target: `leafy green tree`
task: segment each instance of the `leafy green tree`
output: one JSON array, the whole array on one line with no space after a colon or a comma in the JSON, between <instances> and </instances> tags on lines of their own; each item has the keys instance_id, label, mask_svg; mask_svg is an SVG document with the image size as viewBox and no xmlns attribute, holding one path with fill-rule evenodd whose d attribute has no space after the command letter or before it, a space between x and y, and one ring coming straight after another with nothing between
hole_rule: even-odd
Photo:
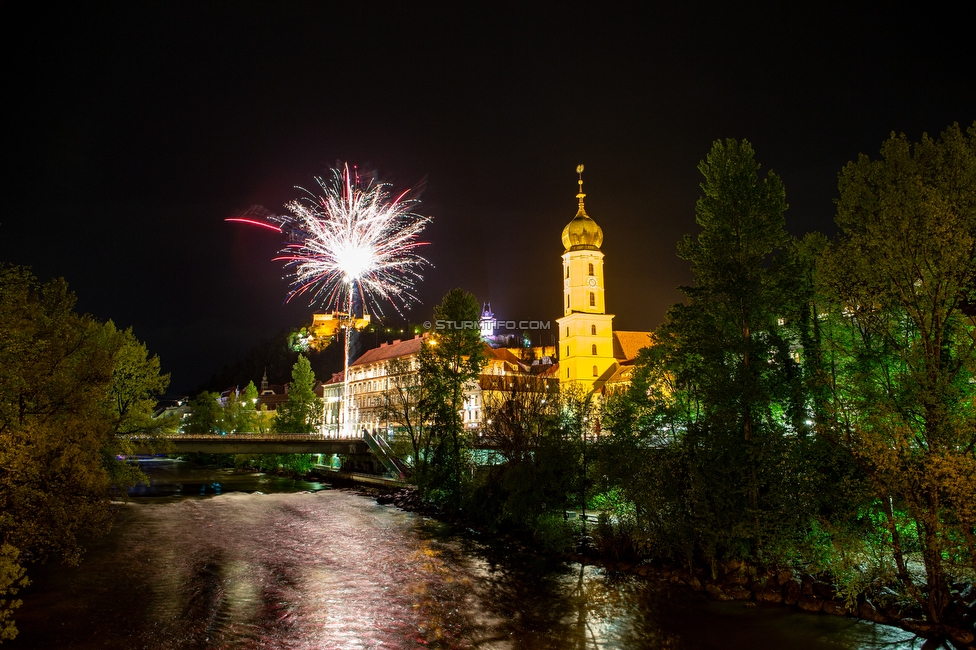
<instances>
[{"instance_id":1,"label":"leafy green tree","mask_svg":"<svg viewBox=\"0 0 976 650\"><path fill-rule=\"evenodd\" d=\"M258 392L252 380L240 394L234 391L230 393L223 407L222 422L222 430L235 433L254 432L260 429L256 407Z\"/></svg>"},{"instance_id":2,"label":"leafy green tree","mask_svg":"<svg viewBox=\"0 0 976 650\"><path fill-rule=\"evenodd\" d=\"M203 391L188 403L191 411L185 420L182 429L183 433L198 434L216 434L223 433L225 420L223 408L220 403L220 395L213 392Z\"/></svg>"},{"instance_id":3,"label":"leafy green tree","mask_svg":"<svg viewBox=\"0 0 976 650\"><path fill-rule=\"evenodd\" d=\"M83 551L80 539L107 532L116 511L111 501L123 497L141 476L116 457L130 449L129 435L154 433L149 417L155 406L155 393L164 390L168 379L159 375L158 363L128 331L120 332L110 323L105 325L74 311L75 299L62 279L41 284L23 267L0 266L0 487L0 636L9 638L15 633L9 611L18 601L6 597L25 582L21 565L55 556L70 564L78 563Z\"/></svg>"},{"instance_id":4,"label":"leafy green tree","mask_svg":"<svg viewBox=\"0 0 976 650\"><path fill-rule=\"evenodd\" d=\"M109 409L114 421L113 427L116 434L122 436L140 435L144 437L156 434L161 424L151 417L159 398L169 385L170 375L161 374L159 356L150 356L145 345L135 337L131 328L119 331L110 320L103 328L106 346L112 351L114 362L111 388L109 392Z\"/></svg>"},{"instance_id":5,"label":"leafy green tree","mask_svg":"<svg viewBox=\"0 0 976 650\"><path fill-rule=\"evenodd\" d=\"M239 410L235 431L240 432L257 432L261 429L258 421L259 415L256 408L258 396L258 391L252 379L245 388L240 399Z\"/></svg>"},{"instance_id":6,"label":"leafy green tree","mask_svg":"<svg viewBox=\"0 0 976 650\"><path fill-rule=\"evenodd\" d=\"M277 409L274 424L274 431L284 433L309 433L317 430L321 420L323 410L321 400L314 394L315 377L308 359L300 354L292 369L292 381L289 385L287 402Z\"/></svg>"},{"instance_id":7,"label":"leafy green tree","mask_svg":"<svg viewBox=\"0 0 976 650\"><path fill-rule=\"evenodd\" d=\"M874 508L886 531L886 542L902 587L919 603L932 623L946 625L952 576L976 570L976 414L972 411L976 389L976 205L976 123L964 133L954 124L936 140L925 135L917 144L895 134L881 146L881 159L873 160L864 155L842 169L836 222L842 233L824 257L821 289L833 302L830 318L823 325L825 402L824 432L846 450L871 480L875 497ZM908 566L913 556L924 561L925 578L917 578Z\"/></svg>"},{"instance_id":8,"label":"leafy green tree","mask_svg":"<svg viewBox=\"0 0 976 650\"><path fill-rule=\"evenodd\" d=\"M461 416L466 388L477 379L485 360L485 347L477 328L465 325L478 323L480 305L474 296L460 289L454 289L448 293L434 311L434 319L446 325L426 339L419 354L420 374L426 393L421 410L424 419L430 423L433 440L433 453L426 469L427 475L419 477L421 488L449 507L456 509L460 507L464 482L470 473L469 442L465 433Z\"/></svg>"},{"instance_id":9,"label":"leafy green tree","mask_svg":"<svg viewBox=\"0 0 976 650\"><path fill-rule=\"evenodd\" d=\"M699 168L704 178L695 217L702 230L697 237L686 236L677 249L680 257L690 262L696 285L682 288L688 301L673 306L656 334L656 344L641 355L632 390L608 403L607 420L615 438L604 446L603 471L623 488L636 507L653 542L692 558L696 554L711 563L728 556L759 558L805 527L802 504L793 486L798 482L798 452L808 416L798 359L803 345L797 329L798 310L809 303L809 294L797 296L796 245L785 231L786 198L782 181L770 171L763 178L748 141L717 141ZM633 481L621 474L633 469Z\"/></svg>"}]
</instances>

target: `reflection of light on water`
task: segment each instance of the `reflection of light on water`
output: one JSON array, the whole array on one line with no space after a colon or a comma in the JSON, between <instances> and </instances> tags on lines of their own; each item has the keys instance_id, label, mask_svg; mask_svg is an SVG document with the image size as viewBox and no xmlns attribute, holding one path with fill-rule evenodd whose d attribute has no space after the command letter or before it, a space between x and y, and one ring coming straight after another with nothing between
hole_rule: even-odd
<instances>
[{"instance_id":1,"label":"reflection of light on water","mask_svg":"<svg viewBox=\"0 0 976 650\"><path fill-rule=\"evenodd\" d=\"M94 549L76 572L57 571L47 599L28 599L23 609L22 639L11 647L192 649L197 648L265 649L458 647L501 648L645 648L649 647L800 648L872 648L905 638L905 632L827 616L801 615L786 609L745 609L739 604L675 605L660 589L640 580L611 576L592 566L544 564L538 557L505 548L494 548L447 534L446 527L343 491L310 494L248 494L230 491L219 497L145 500L127 507L107 547Z\"/></svg>"}]
</instances>

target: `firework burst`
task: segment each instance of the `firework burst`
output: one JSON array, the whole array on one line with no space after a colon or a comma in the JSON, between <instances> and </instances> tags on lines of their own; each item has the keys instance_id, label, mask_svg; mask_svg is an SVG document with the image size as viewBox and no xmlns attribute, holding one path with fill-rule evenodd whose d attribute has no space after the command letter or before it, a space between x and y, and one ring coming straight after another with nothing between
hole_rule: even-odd
<instances>
[{"instance_id":1,"label":"firework burst","mask_svg":"<svg viewBox=\"0 0 976 650\"><path fill-rule=\"evenodd\" d=\"M311 304L317 304L327 309L348 309L354 296L381 315L385 303L398 310L418 301L413 288L422 278L421 271L428 263L417 251L426 244L418 237L431 220L414 212L418 200L406 198L408 191L392 198L387 185L371 179L363 181L346 166L333 170L330 179L316 178L321 193L306 192L307 196L289 202L285 206L289 214L283 216L271 215L270 220L278 223L278 229L288 234L289 241L275 260L284 261L292 284L288 299L307 295ZM248 219L266 223L264 219ZM245 215L236 220L248 220Z\"/></svg>"},{"instance_id":2,"label":"firework burst","mask_svg":"<svg viewBox=\"0 0 976 650\"><path fill-rule=\"evenodd\" d=\"M414 285L422 279L421 271L428 263L417 250L428 244L418 239L430 220L413 211L419 200L408 198L409 190L391 198L388 184L377 182L371 177L363 183L358 173L350 174L348 164L333 170L330 179L315 178L321 192L317 194L306 190L306 196L285 204L288 214L276 216L258 205L228 220L268 228L288 235L288 242L275 260L285 262L291 283L288 300L303 295L327 310L344 311L345 395L349 395L350 333L354 330L353 299L357 294L364 308L369 305L382 316L382 304L391 304L397 310L419 301L414 292ZM349 401L343 398L342 435L354 436L349 418Z\"/></svg>"}]
</instances>

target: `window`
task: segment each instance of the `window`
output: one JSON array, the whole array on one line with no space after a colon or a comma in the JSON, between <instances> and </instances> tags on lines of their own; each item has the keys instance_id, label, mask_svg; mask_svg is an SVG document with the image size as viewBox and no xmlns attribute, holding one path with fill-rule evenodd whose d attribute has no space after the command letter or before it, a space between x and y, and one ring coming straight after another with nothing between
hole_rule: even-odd
<instances>
[{"instance_id":1,"label":"window","mask_svg":"<svg viewBox=\"0 0 976 650\"><path fill-rule=\"evenodd\" d=\"M594 267L592 263L588 263L588 275L593 277L594 273Z\"/></svg>"},{"instance_id":2,"label":"window","mask_svg":"<svg viewBox=\"0 0 976 650\"><path fill-rule=\"evenodd\" d=\"M591 326L591 335L596 335L597 331L596 330L596 325L594 324L592 325Z\"/></svg>"},{"instance_id":3,"label":"window","mask_svg":"<svg viewBox=\"0 0 976 650\"><path fill-rule=\"evenodd\" d=\"M592 368L592 376L594 377L598 377L598 368L595 364Z\"/></svg>"},{"instance_id":4,"label":"window","mask_svg":"<svg viewBox=\"0 0 976 650\"><path fill-rule=\"evenodd\" d=\"M571 377L570 376L570 370L571 369L567 368L567 378Z\"/></svg>"},{"instance_id":5,"label":"window","mask_svg":"<svg viewBox=\"0 0 976 650\"><path fill-rule=\"evenodd\" d=\"M570 356L570 348L571 347L567 346L567 351L566 353L567 357Z\"/></svg>"},{"instance_id":6,"label":"window","mask_svg":"<svg viewBox=\"0 0 976 650\"><path fill-rule=\"evenodd\" d=\"M589 306L591 307L595 307L595 293L591 292L589 294Z\"/></svg>"},{"instance_id":7,"label":"window","mask_svg":"<svg viewBox=\"0 0 976 650\"><path fill-rule=\"evenodd\" d=\"M598 345L594 344L592 346L592 355L597 355L597 346Z\"/></svg>"},{"instance_id":8,"label":"window","mask_svg":"<svg viewBox=\"0 0 976 650\"><path fill-rule=\"evenodd\" d=\"M565 277L568 279L570 276L570 272L568 264L565 268L566 268L566 272Z\"/></svg>"},{"instance_id":9,"label":"window","mask_svg":"<svg viewBox=\"0 0 976 650\"><path fill-rule=\"evenodd\" d=\"M566 332L566 336L569 337L570 335L570 329L571 328L567 327Z\"/></svg>"},{"instance_id":10,"label":"window","mask_svg":"<svg viewBox=\"0 0 976 650\"><path fill-rule=\"evenodd\" d=\"M570 305L570 299L568 294L566 297L566 308L569 309Z\"/></svg>"}]
</instances>

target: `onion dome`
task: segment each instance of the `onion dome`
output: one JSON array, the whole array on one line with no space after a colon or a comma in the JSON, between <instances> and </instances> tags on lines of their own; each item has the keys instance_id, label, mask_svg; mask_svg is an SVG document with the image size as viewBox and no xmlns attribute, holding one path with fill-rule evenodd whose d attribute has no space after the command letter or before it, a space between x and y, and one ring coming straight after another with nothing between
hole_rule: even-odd
<instances>
[{"instance_id":1,"label":"onion dome","mask_svg":"<svg viewBox=\"0 0 976 650\"><path fill-rule=\"evenodd\" d=\"M595 221L586 214L584 206L584 199L585 195L582 191L583 182L581 176L583 169L583 165L579 165L576 170L580 174L579 185L579 192L577 196L579 203L578 211L575 217L562 231L562 243L567 251L591 249L599 249L603 241L603 232L601 227L597 225Z\"/></svg>"}]
</instances>

